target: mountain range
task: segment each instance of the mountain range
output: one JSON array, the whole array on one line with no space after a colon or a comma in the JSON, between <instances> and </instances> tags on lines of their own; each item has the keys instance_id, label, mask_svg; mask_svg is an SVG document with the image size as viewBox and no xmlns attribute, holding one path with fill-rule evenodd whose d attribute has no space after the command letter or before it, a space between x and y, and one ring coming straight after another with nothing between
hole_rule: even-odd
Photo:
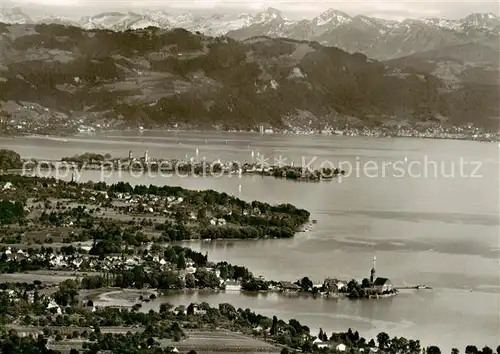
<instances>
[{"instance_id":1,"label":"mountain range","mask_svg":"<svg viewBox=\"0 0 500 354\"><path fill-rule=\"evenodd\" d=\"M0 24L0 121L18 121L26 126L44 120L69 124L76 121L116 127L169 127L174 126L207 129L254 129L260 125L282 128L337 126L346 122L363 127L398 122L437 122L455 124L474 122L479 125L497 128L500 114L498 104L499 82L483 78L497 74L487 71L490 64L466 64L471 46L417 53L412 56L381 62L360 53L351 53L313 41L263 36L242 40L235 40L228 36L214 37L181 29L164 29L153 27L118 32L53 24ZM446 61L458 67L454 82L446 74ZM479 59L486 61L495 56L495 51Z\"/></svg>"},{"instance_id":2,"label":"mountain range","mask_svg":"<svg viewBox=\"0 0 500 354\"><path fill-rule=\"evenodd\" d=\"M288 20L283 12L274 8L255 14L215 14L203 17L190 14L173 15L163 11L119 12L110 12L84 17L78 20L52 16L32 18L19 8L0 9L0 22L18 24L51 23L71 25L87 29L106 29L117 31L146 28L152 26L164 29L183 28L192 32L199 32L211 36L226 35L234 39L242 40L257 36L282 37L293 39L315 41L323 45L337 47L350 53L358 52L378 60L388 60L412 55L416 53L437 50L447 47L469 44L480 44L475 48L487 51L492 49L498 52L500 37L500 17L491 13L475 13L458 20L436 18L408 19L399 22L360 15L352 16L340 11L331 9L310 20Z\"/></svg>"}]
</instances>

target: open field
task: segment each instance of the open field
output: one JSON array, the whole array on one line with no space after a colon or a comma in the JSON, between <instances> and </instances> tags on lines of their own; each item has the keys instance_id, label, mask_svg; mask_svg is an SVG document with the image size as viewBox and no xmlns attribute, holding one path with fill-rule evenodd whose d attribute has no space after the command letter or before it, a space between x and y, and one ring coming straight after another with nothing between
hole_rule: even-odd
<instances>
[{"instance_id":1,"label":"open field","mask_svg":"<svg viewBox=\"0 0 500 354\"><path fill-rule=\"evenodd\" d=\"M234 353L240 352L253 353L270 353L279 352L280 350L268 343L236 333L223 331L212 332L200 331L187 331L188 338L180 342L174 342L167 340L161 340L162 344L175 346L180 351L184 351L195 350L199 353L223 352Z\"/></svg>"},{"instance_id":2,"label":"open field","mask_svg":"<svg viewBox=\"0 0 500 354\"><path fill-rule=\"evenodd\" d=\"M109 326L100 326L101 333L125 334L129 332L134 333L142 332L144 329L140 327L131 327ZM85 331L89 333L93 332L93 329L89 327L85 327L63 326L59 327L55 326L46 327L53 331L57 331L65 333L70 333L77 332L81 333ZM20 325L8 324L5 327L11 330L14 330L19 333L29 333L42 332L44 327L24 326ZM71 340L74 341L79 341L84 342L84 340Z\"/></svg>"},{"instance_id":3,"label":"open field","mask_svg":"<svg viewBox=\"0 0 500 354\"><path fill-rule=\"evenodd\" d=\"M127 289L108 287L109 288L104 288L80 291L79 298L84 301L92 300L97 307L113 307L128 308L141 303L140 296L142 296L145 301L149 301L151 295L159 296L157 292L151 289L150 290L142 289Z\"/></svg>"},{"instance_id":4,"label":"open field","mask_svg":"<svg viewBox=\"0 0 500 354\"><path fill-rule=\"evenodd\" d=\"M61 342L49 342L47 346L49 349L63 353L69 353L73 348L79 350L81 350L86 340L74 339L70 340L66 340Z\"/></svg>"},{"instance_id":5,"label":"open field","mask_svg":"<svg viewBox=\"0 0 500 354\"><path fill-rule=\"evenodd\" d=\"M70 279L74 279L78 276L93 275L97 275L100 273L90 272L83 272L79 273L74 271L60 271L42 270L37 271L33 271L26 273L6 273L0 274L0 282L11 282L30 283L36 280L43 282L41 283L57 284L65 280Z\"/></svg>"},{"instance_id":6,"label":"open field","mask_svg":"<svg viewBox=\"0 0 500 354\"><path fill-rule=\"evenodd\" d=\"M58 284L65 280L70 279L74 279L74 276L54 275L42 275L31 273L15 273L9 274L5 273L0 275L0 283L9 282L17 283L15 282L24 283L31 283L38 279L41 283Z\"/></svg>"},{"instance_id":7,"label":"open field","mask_svg":"<svg viewBox=\"0 0 500 354\"><path fill-rule=\"evenodd\" d=\"M21 249L30 248L38 249L42 247L58 250L63 247L66 247L71 245L75 247L92 247L92 241L87 241L85 242L81 242L63 243L59 242L49 243L31 243L27 242L19 243L0 243L0 247L9 247L17 249ZM37 231L42 235L43 235L43 231Z\"/></svg>"}]
</instances>

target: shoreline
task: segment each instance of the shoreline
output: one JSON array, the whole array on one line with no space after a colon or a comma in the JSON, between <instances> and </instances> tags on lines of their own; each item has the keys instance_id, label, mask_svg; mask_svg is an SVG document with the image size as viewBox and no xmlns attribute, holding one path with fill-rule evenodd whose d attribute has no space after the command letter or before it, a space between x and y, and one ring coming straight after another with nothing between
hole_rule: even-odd
<instances>
[{"instance_id":1,"label":"shoreline","mask_svg":"<svg viewBox=\"0 0 500 354\"><path fill-rule=\"evenodd\" d=\"M320 299L336 301L341 300L369 300L384 299L396 296L398 293L375 295L371 295L367 298L349 298L347 293L323 294L314 294L307 292L300 291L296 292L290 292L279 290L256 291L234 290L215 289L203 288L186 288L177 290L161 289L141 289L125 288L108 287L82 291L83 294L79 295L84 302L90 300L104 304L97 305L107 307L119 306L118 303L126 302L130 302L130 307L137 303L146 302L151 302L181 295L212 294L230 293L239 296L254 296L275 294L284 297L301 297L315 300ZM148 297L153 294L157 297L153 299ZM142 295L146 295L143 300L138 299ZM122 294L122 296L113 297L117 294ZM134 300L129 299L131 296L135 296Z\"/></svg>"},{"instance_id":2,"label":"shoreline","mask_svg":"<svg viewBox=\"0 0 500 354\"><path fill-rule=\"evenodd\" d=\"M158 174L169 173L182 174L186 176L219 177L226 175L240 177L244 175L267 177L273 177L277 179L290 180L300 182L314 182L331 181L338 177L347 176L345 171L333 166L314 169L310 167L296 166L279 161L273 166L257 156L253 162L225 161L218 160L210 161L191 158L190 160L168 159L148 159L148 157L140 158L106 157L101 155L89 156L85 153L83 155L52 160L28 159L22 160L23 165L22 172L27 171L36 172L56 170L79 171L102 171L139 173L154 173ZM12 169L5 172L15 172L20 169Z\"/></svg>"},{"instance_id":3,"label":"shoreline","mask_svg":"<svg viewBox=\"0 0 500 354\"><path fill-rule=\"evenodd\" d=\"M63 138L83 136L89 136L105 135L109 133L120 132L148 132L183 133L194 133L201 134L206 133L229 134L234 134L261 135L259 132L253 131L229 131L211 130L189 129L145 129L141 130L137 129L112 129L92 132L81 131L70 134L59 134L57 133L49 135L31 133L9 134L0 134L0 137L13 138L21 137L36 138L45 138L50 137ZM500 142L500 136L493 138L488 137L480 138L475 138L472 136L458 136L454 137L446 136L419 136L390 134L386 135L382 134L378 135L362 134L324 134L316 132L312 133L286 133L275 132L262 134L264 136L302 136L325 137L359 137L374 138L378 139L383 138L389 139L394 138L419 139L440 140L449 140L468 141L488 143L495 143ZM495 133L490 134L495 136Z\"/></svg>"}]
</instances>

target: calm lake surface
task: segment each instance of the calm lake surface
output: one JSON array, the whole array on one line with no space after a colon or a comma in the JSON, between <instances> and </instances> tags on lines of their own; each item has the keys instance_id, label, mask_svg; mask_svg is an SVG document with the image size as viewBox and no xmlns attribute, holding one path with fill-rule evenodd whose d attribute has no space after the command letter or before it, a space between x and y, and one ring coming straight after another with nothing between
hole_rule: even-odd
<instances>
[{"instance_id":1,"label":"calm lake surface","mask_svg":"<svg viewBox=\"0 0 500 354\"><path fill-rule=\"evenodd\" d=\"M281 156L300 165L303 157L306 164L316 157L316 168L324 161L339 163L349 172L347 162L353 166L351 175L340 180L318 183L300 183L256 176L210 178L150 175L134 176L126 172L106 174L106 182L127 181L134 184L176 185L193 189L212 189L235 195L247 200L262 200L272 203L291 203L309 210L317 222L309 232L300 233L290 240L193 242L187 243L192 248L209 254L209 259L248 266L255 274L277 280L293 280L307 276L318 282L327 277L362 279L369 276L373 256L377 256L377 275L390 278L395 285L427 284L434 290L407 291L395 297L373 301L339 301L301 297L285 297L275 294L248 296L230 292L181 294L167 298L174 304L205 301L211 304L229 302L238 307L249 308L263 314L287 319L295 318L315 329L321 327L328 332L344 330L351 327L367 338L385 330L389 335L420 339L424 345L439 345L445 352L456 346L462 351L467 344L495 347L500 344L499 144L461 141L348 137L275 136L250 134L139 132L115 132L102 135L85 135L68 138L34 137L0 138L0 147L16 150L24 158L54 159L86 152L109 153L115 157L126 157L130 149L135 156L141 156L147 148L151 157L174 158L194 157L199 148L199 158L250 161L252 151L270 158ZM84 171L79 181L101 180L101 171ZM146 305L146 309L158 307L160 300ZM69 173L61 178L70 179Z\"/></svg>"}]
</instances>

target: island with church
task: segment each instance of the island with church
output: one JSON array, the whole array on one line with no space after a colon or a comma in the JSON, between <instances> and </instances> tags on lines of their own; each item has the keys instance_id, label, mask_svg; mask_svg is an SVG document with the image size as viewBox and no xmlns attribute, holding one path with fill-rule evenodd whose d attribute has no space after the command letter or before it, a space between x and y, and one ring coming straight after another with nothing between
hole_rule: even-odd
<instances>
[{"instance_id":1,"label":"island with church","mask_svg":"<svg viewBox=\"0 0 500 354\"><path fill-rule=\"evenodd\" d=\"M354 279L348 281L335 278L327 278L321 283L314 284L307 276L295 282L279 282L278 290L288 293L302 293L307 292L315 295L336 298L363 299L361 298L378 298L392 296L397 294L398 290L392 283L390 279L376 276L376 257L373 258L373 266L370 272L370 278L365 278L360 282ZM417 286L410 288L419 288Z\"/></svg>"}]
</instances>

